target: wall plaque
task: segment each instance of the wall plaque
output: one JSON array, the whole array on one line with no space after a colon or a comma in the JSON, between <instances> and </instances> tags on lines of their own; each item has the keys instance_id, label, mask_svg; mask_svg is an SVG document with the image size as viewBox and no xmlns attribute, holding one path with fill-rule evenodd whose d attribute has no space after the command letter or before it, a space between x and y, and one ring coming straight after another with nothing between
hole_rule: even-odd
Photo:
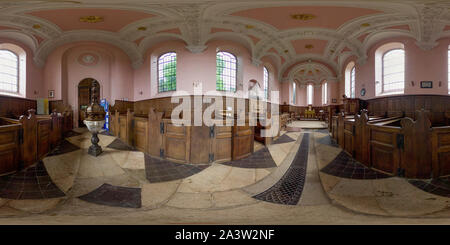
<instances>
[{"instance_id":1,"label":"wall plaque","mask_svg":"<svg viewBox=\"0 0 450 245\"><path fill-rule=\"evenodd\" d=\"M420 84L421 84L421 88L432 88L433 86L433 82L431 81L421 81Z\"/></svg>"}]
</instances>

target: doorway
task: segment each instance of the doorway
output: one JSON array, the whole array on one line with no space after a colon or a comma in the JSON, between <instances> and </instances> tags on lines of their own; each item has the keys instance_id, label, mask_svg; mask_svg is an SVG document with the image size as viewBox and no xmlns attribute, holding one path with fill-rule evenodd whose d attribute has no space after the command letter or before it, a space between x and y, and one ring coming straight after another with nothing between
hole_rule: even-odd
<instances>
[{"instance_id":1,"label":"doorway","mask_svg":"<svg viewBox=\"0 0 450 245\"><path fill-rule=\"evenodd\" d=\"M79 127L85 127L85 125L83 122L86 116L85 112L87 107L91 104L91 89L92 83L97 80L90 78L86 78L81 81L80 82L78 86L78 95L79 115L79 119L78 123ZM100 101L100 94L98 94L97 97L97 101ZM97 84L99 84L98 81ZM99 90L100 92L100 87Z\"/></svg>"}]
</instances>

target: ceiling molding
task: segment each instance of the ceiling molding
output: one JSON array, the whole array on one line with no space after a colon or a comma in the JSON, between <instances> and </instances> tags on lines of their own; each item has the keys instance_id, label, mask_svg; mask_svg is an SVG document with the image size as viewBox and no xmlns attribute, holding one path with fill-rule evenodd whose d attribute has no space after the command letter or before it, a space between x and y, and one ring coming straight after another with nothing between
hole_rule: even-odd
<instances>
[{"instance_id":1,"label":"ceiling molding","mask_svg":"<svg viewBox=\"0 0 450 245\"><path fill-rule=\"evenodd\" d=\"M143 62L142 53L138 49L136 43L121 40L117 34L115 33L104 31L99 31L93 32L89 30L80 30L74 31L65 32L57 38L52 40L47 40L42 43L36 51L34 60L39 64L44 61L45 62L49 54L58 47L70 43L84 41L90 41L101 42L105 43L110 44L119 48L126 53L129 57L134 68L139 67Z\"/></svg>"}]
</instances>

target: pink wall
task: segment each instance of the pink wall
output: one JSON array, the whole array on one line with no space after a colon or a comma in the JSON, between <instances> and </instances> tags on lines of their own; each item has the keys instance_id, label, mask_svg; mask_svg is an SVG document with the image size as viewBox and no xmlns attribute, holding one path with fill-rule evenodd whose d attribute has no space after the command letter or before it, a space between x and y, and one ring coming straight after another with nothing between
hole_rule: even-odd
<instances>
[{"instance_id":1,"label":"pink wall","mask_svg":"<svg viewBox=\"0 0 450 245\"><path fill-rule=\"evenodd\" d=\"M158 93L156 74L157 59L160 55L170 51L177 52L177 91L185 91L189 93L193 93L194 89L193 83L202 83L202 89L203 93L210 91L216 91L216 50L218 49L232 53L237 57L238 61L237 90L243 89L244 93L248 91L248 84L250 79L256 79L263 86L263 66L266 65L269 69L269 85L272 90L280 90L281 86L275 74L278 73L271 60L267 59L262 60L263 64L258 66L252 64L251 56L247 49L241 45L228 41L212 41L208 43L208 47L201 53L192 53L185 48L186 44L180 41L169 41L155 45L146 52L144 65L135 71L134 80L134 100L136 101L154 98L171 96L174 92L168 92Z\"/></svg>"},{"instance_id":2,"label":"pink wall","mask_svg":"<svg viewBox=\"0 0 450 245\"><path fill-rule=\"evenodd\" d=\"M375 51L381 46L387 43L394 42L400 42L404 44L405 50L405 89L404 94L435 94L448 95L448 60L447 51L450 43L450 39L442 39L438 41L439 45L431 50L425 51L420 48L415 44L415 40L411 38L392 38L380 42L375 45L369 50L367 62L363 65L356 64L356 97L364 99L370 99L375 97ZM420 81L433 81L433 89L428 89L420 88ZM339 85L340 99L344 93L344 75ZM359 94L362 88L366 88L366 95L363 97ZM349 59L345 64L341 74L344 74L346 65L353 60ZM441 81L441 87L439 87L439 81ZM414 81L414 87L411 82L411 81Z\"/></svg>"},{"instance_id":3,"label":"pink wall","mask_svg":"<svg viewBox=\"0 0 450 245\"><path fill-rule=\"evenodd\" d=\"M43 98L47 98L47 91L43 89L43 74L42 69L36 66L33 60L33 53L31 49L27 46L19 42L12 40L4 38L0 38L0 43L9 43L14 44L20 47L25 50L26 56L27 57L26 62L26 80L25 97L30 99Z\"/></svg>"},{"instance_id":4,"label":"pink wall","mask_svg":"<svg viewBox=\"0 0 450 245\"><path fill-rule=\"evenodd\" d=\"M100 82L101 89L100 96L107 99L110 103L116 100L123 99L133 100L133 70L127 55L119 49L113 46L105 44L93 42L80 42L78 43L73 43L61 46L51 53L44 68L45 90L55 90L55 100L63 100L71 105L74 111L74 121L76 126L78 119L78 85L80 81L86 78L93 78ZM89 65L82 64L79 60L83 54L92 54L99 58L96 63Z\"/></svg>"}]
</instances>

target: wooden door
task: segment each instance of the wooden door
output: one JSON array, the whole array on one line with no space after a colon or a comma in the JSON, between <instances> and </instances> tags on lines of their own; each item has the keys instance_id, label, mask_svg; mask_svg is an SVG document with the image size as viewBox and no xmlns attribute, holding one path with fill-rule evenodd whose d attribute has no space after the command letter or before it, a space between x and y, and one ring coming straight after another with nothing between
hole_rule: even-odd
<instances>
[{"instance_id":1,"label":"wooden door","mask_svg":"<svg viewBox=\"0 0 450 245\"><path fill-rule=\"evenodd\" d=\"M214 126L210 127L204 126L195 126L191 128L191 145L190 162L196 164L203 163L207 163L211 161L213 157L211 149L212 137L214 137Z\"/></svg>"},{"instance_id":2,"label":"wooden door","mask_svg":"<svg viewBox=\"0 0 450 245\"><path fill-rule=\"evenodd\" d=\"M18 143L19 137L20 125L11 125L5 126L0 127L0 175L3 174L14 172L18 170L19 154L19 141Z\"/></svg>"},{"instance_id":3,"label":"wooden door","mask_svg":"<svg viewBox=\"0 0 450 245\"><path fill-rule=\"evenodd\" d=\"M176 126L168 119L163 120L164 124L163 143L163 156L168 159L177 162L189 162L190 158L190 138L191 126Z\"/></svg>"},{"instance_id":4,"label":"wooden door","mask_svg":"<svg viewBox=\"0 0 450 245\"><path fill-rule=\"evenodd\" d=\"M83 122L85 118L85 112L86 108L90 105L91 101L91 89L92 83L96 80L91 78L86 78L81 81L78 86L78 91L79 121L79 127L81 127L85 126ZM97 102L98 101L100 101L100 94L98 94Z\"/></svg>"}]
</instances>

